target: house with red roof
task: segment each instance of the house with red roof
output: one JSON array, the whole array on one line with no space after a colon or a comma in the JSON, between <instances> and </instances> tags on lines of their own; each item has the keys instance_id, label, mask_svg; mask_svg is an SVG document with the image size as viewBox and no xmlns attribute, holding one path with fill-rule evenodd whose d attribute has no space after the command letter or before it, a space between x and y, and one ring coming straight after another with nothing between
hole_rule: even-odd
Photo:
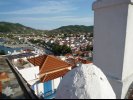
<instances>
[{"instance_id":1,"label":"house with red roof","mask_svg":"<svg viewBox=\"0 0 133 100\"><path fill-rule=\"evenodd\" d=\"M54 98L55 92L56 94L56 89L57 89L60 82L63 76L72 69L72 65L55 57L56 56L48 55L43 55L39 56L26 59L28 60L26 61L30 63L29 64L30 67L21 68L21 69L17 67L16 68L23 77L31 87L34 91L36 95L40 97L40 96L44 98L45 99L49 99Z\"/></svg>"}]
</instances>

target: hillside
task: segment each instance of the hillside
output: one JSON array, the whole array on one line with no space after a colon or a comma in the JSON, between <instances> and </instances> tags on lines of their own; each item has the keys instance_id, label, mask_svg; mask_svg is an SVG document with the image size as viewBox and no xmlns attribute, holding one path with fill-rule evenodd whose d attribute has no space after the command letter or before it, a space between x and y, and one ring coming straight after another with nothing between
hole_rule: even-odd
<instances>
[{"instance_id":1,"label":"hillside","mask_svg":"<svg viewBox=\"0 0 133 100\"><path fill-rule=\"evenodd\" d=\"M59 28L49 31L51 33L71 33L69 34L73 33L71 34L84 33L90 33L88 32L92 33L93 31L93 26L89 26L79 25L70 25L68 26L63 26Z\"/></svg>"},{"instance_id":2,"label":"hillside","mask_svg":"<svg viewBox=\"0 0 133 100\"><path fill-rule=\"evenodd\" d=\"M65 33L69 34L70 32L70 34L85 33L91 32L92 34L93 30L93 26L76 25L63 26L59 28L52 30L47 31L45 30L38 30L28 27L25 26L18 23L1 22L0 23L0 32L2 33L6 33L21 34L29 34L34 33L39 34L37 33L55 34L64 33L65 35Z\"/></svg>"},{"instance_id":3,"label":"hillside","mask_svg":"<svg viewBox=\"0 0 133 100\"><path fill-rule=\"evenodd\" d=\"M27 27L21 24L17 23L1 22L0 23L0 32L3 33L8 33L21 34L26 34L37 33L42 32L44 31L34 29L29 27Z\"/></svg>"}]
</instances>

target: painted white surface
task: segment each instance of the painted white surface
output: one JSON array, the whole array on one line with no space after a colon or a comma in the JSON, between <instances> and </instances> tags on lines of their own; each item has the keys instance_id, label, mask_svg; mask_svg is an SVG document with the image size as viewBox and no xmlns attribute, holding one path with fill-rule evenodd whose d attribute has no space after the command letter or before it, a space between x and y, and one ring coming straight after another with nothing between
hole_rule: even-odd
<instances>
[{"instance_id":1,"label":"painted white surface","mask_svg":"<svg viewBox=\"0 0 133 100\"><path fill-rule=\"evenodd\" d=\"M126 36L125 49L124 60L124 64L123 67L124 65L123 70L123 79L127 78L128 77L133 74L133 5L130 4L128 8L128 12L127 25Z\"/></svg>"},{"instance_id":2,"label":"painted white surface","mask_svg":"<svg viewBox=\"0 0 133 100\"><path fill-rule=\"evenodd\" d=\"M72 70L65 75L60 84L57 91L56 96L55 98L58 99L115 99L116 97L114 92L111 86L106 77L101 70L94 65L92 64L84 64L80 67L78 67Z\"/></svg>"},{"instance_id":3,"label":"painted white surface","mask_svg":"<svg viewBox=\"0 0 133 100\"><path fill-rule=\"evenodd\" d=\"M34 87L34 91L36 95L40 97L44 92L44 90L43 83L37 83L31 86Z\"/></svg>"},{"instance_id":4,"label":"painted white surface","mask_svg":"<svg viewBox=\"0 0 133 100\"><path fill-rule=\"evenodd\" d=\"M54 85L54 87L53 85L54 89L57 89L60 83L61 79L62 78L57 78L53 80L54 82L53 81Z\"/></svg>"},{"instance_id":5,"label":"painted white surface","mask_svg":"<svg viewBox=\"0 0 133 100\"><path fill-rule=\"evenodd\" d=\"M94 63L95 65L99 66L108 77L113 88L114 89L117 96L117 98L125 98L125 96L129 87L133 80L133 63L132 59L133 55L133 29L132 27L133 23L133 5L130 4L133 3L133 0L96 0L98 1L94 3L93 8L95 12L94 15L94 41L94 57L93 55Z\"/></svg>"},{"instance_id":6,"label":"painted white surface","mask_svg":"<svg viewBox=\"0 0 133 100\"><path fill-rule=\"evenodd\" d=\"M103 8L106 9L107 7L118 6L124 4L126 4L133 3L133 0L97 0L93 5L93 9L96 9L94 10Z\"/></svg>"},{"instance_id":7,"label":"painted white surface","mask_svg":"<svg viewBox=\"0 0 133 100\"><path fill-rule=\"evenodd\" d=\"M37 90L37 84L35 84L34 87L34 91L37 96L38 94L38 90L37 92L38 88Z\"/></svg>"},{"instance_id":8,"label":"painted white surface","mask_svg":"<svg viewBox=\"0 0 133 100\"><path fill-rule=\"evenodd\" d=\"M123 87L122 94L122 98L124 98L124 97L127 93L128 90L130 86L133 81L133 5L129 4L128 8L128 12L127 25L126 37L125 50L124 58L123 71Z\"/></svg>"},{"instance_id":9,"label":"painted white surface","mask_svg":"<svg viewBox=\"0 0 133 100\"><path fill-rule=\"evenodd\" d=\"M44 93L44 83L39 83L38 86L38 90L39 94Z\"/></svg>"},{"instance_id":10,"label":"painted white surface","mask_svg":"<svg viewBox=\"0 0 133 100\"><path fill-rule=\"evenodd\" d=\"M105 74L112 76L118 79L122 79L123 61L124 56L125 38L126 34L127 12L128 8L127 5L122 5L120 6L113 6L100 9L96 9L94 15L94 25L95 23L94 30L94 56L93 54L94 60L94 64L98 66L102 69ZM106 1L106 0L102 0L102 1ZM108 1L112 1L110 0L108 0ZM121 0L116 0L119 1Z\"/></svg>"},{"instance_id":11,"label":"painted white surface","mask_svg":"<svg viewBox=\"0 0 133 100\"><path fill-rule=\"evenodd\" d=\"M37 66L35 67L27 68L20 70L18 70L22 76L27 82L35 79L39 77L37 75L39 72L39 67Z\"/></svg>"}]
</instances>

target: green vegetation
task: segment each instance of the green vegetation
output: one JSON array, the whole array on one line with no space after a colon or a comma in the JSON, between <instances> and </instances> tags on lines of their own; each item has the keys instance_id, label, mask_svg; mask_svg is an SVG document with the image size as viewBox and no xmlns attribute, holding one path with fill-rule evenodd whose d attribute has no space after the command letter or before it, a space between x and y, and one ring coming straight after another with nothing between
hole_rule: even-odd
<instances>
[{"instance_id":1,"label":"green vegetation","mask_svg":"<svg viewBox=\"0 0 133 100\"><path fill-rule=\"evenodd\" d=\"M68 26L64 26L57 29L56 30L56 31L60 31L62 33L68 32L69 33L75 33L80 32L78 33L82 32L86 33L89 32L93 32L93 26L89 26L79 25L70 25Z\"/></svg>"},{"instance_id":2,"label":"green vegetation","mask_svg":"<svg viewBox=\"0 0 133 100\"><path fill-rule=\"evenodd\" d=\"M31 40L28 41L31 42L33 44L41 44L42 42L43 41L38 39L38 40L31 39Z\"/></svg>"},{"instance_id":3,"label":"green vegetation","mask_svg":"<svg viewBox=\"0 0 133 100\"><path fill-rule=\"evenodd\" d=\"M7 33L20 34L31 34L35 33L38 34L45 33L45 31L33 29L34 28L27 27L18 23L14 23L4 22L0 22L0 32L3 33Z\"/></svg>"},{"instance_id":4,"label":"green vegetation","mask_svg":"<svg viewBox=\"0 0 133 100\"><path fill-rule=\"evenodd\" d=\"M59 35L64 34L63 38L64 37L69 36L73 36L73 34L77 34L75 35L79 34L80 36L80 33L93 33L93 26L89 26L79 25L71 25L67 26L64 26L57 29L52 30L47 32L47 34L51 35L54 34L61 34Z\"/></svg>"},{"instance_id":5,"label":"green vegetation","mask_svg":"<svg viewBox=\"0 0 133 100\"><path fill-rule=\"evenodd\" d=\"M53 36L57 36L57 34L58 34L63 37L69 36L72 36L73 34L80 35L80 33L93 33L93 26L76 25L74 25L65 26L52 30L48 30L50 31L46 30L39 30L28 27L25 26L18 23L1 22L0 23L0 33L5 33L20 34L41 34L39 35L44 34L46 34L50 36L50 37ZM63 36L62 35L63 33Z\"/></svg>"},{"instance_id":6,"label":"green vegetation","mask_svg":"<svg viewBox=\"0 0 133 100\"><path fill-rule=\"evenodd\" d=\"M93 51L93 46L91 46L87 45L86 50L87 51Z\"/></svg>"},{"instance_id":7,"label":"green vegetation","mask_svg":"<svg viewBox=\"0 0 133 100\"><path fill-rule=\"evenodd\" d=\"M61 45L54 43L51 45L51 48L52 52L56 55L64 55L68 53L72 53L72 52L71 48L66 45Z\"/></svg>"}]
</instances>

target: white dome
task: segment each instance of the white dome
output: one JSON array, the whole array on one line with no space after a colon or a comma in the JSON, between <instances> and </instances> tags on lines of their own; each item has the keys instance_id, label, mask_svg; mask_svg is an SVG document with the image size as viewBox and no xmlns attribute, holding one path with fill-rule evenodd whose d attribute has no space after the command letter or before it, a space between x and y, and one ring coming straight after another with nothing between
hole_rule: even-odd
<instances>
[{"instance_id":1,"label":"white dome","mask_svg":"<svg viewBox=\"0 0 133 100\"><path fill-rule=\"evenodd\" d=\"M106 77L101 70L94 65L92 64L84 64L80 67L78 67L72 70L65 75L60 84L57 91L56 96L55 98L58 99L116 99L116 96L111 86Z\"/></svg>"}]
</instances>

